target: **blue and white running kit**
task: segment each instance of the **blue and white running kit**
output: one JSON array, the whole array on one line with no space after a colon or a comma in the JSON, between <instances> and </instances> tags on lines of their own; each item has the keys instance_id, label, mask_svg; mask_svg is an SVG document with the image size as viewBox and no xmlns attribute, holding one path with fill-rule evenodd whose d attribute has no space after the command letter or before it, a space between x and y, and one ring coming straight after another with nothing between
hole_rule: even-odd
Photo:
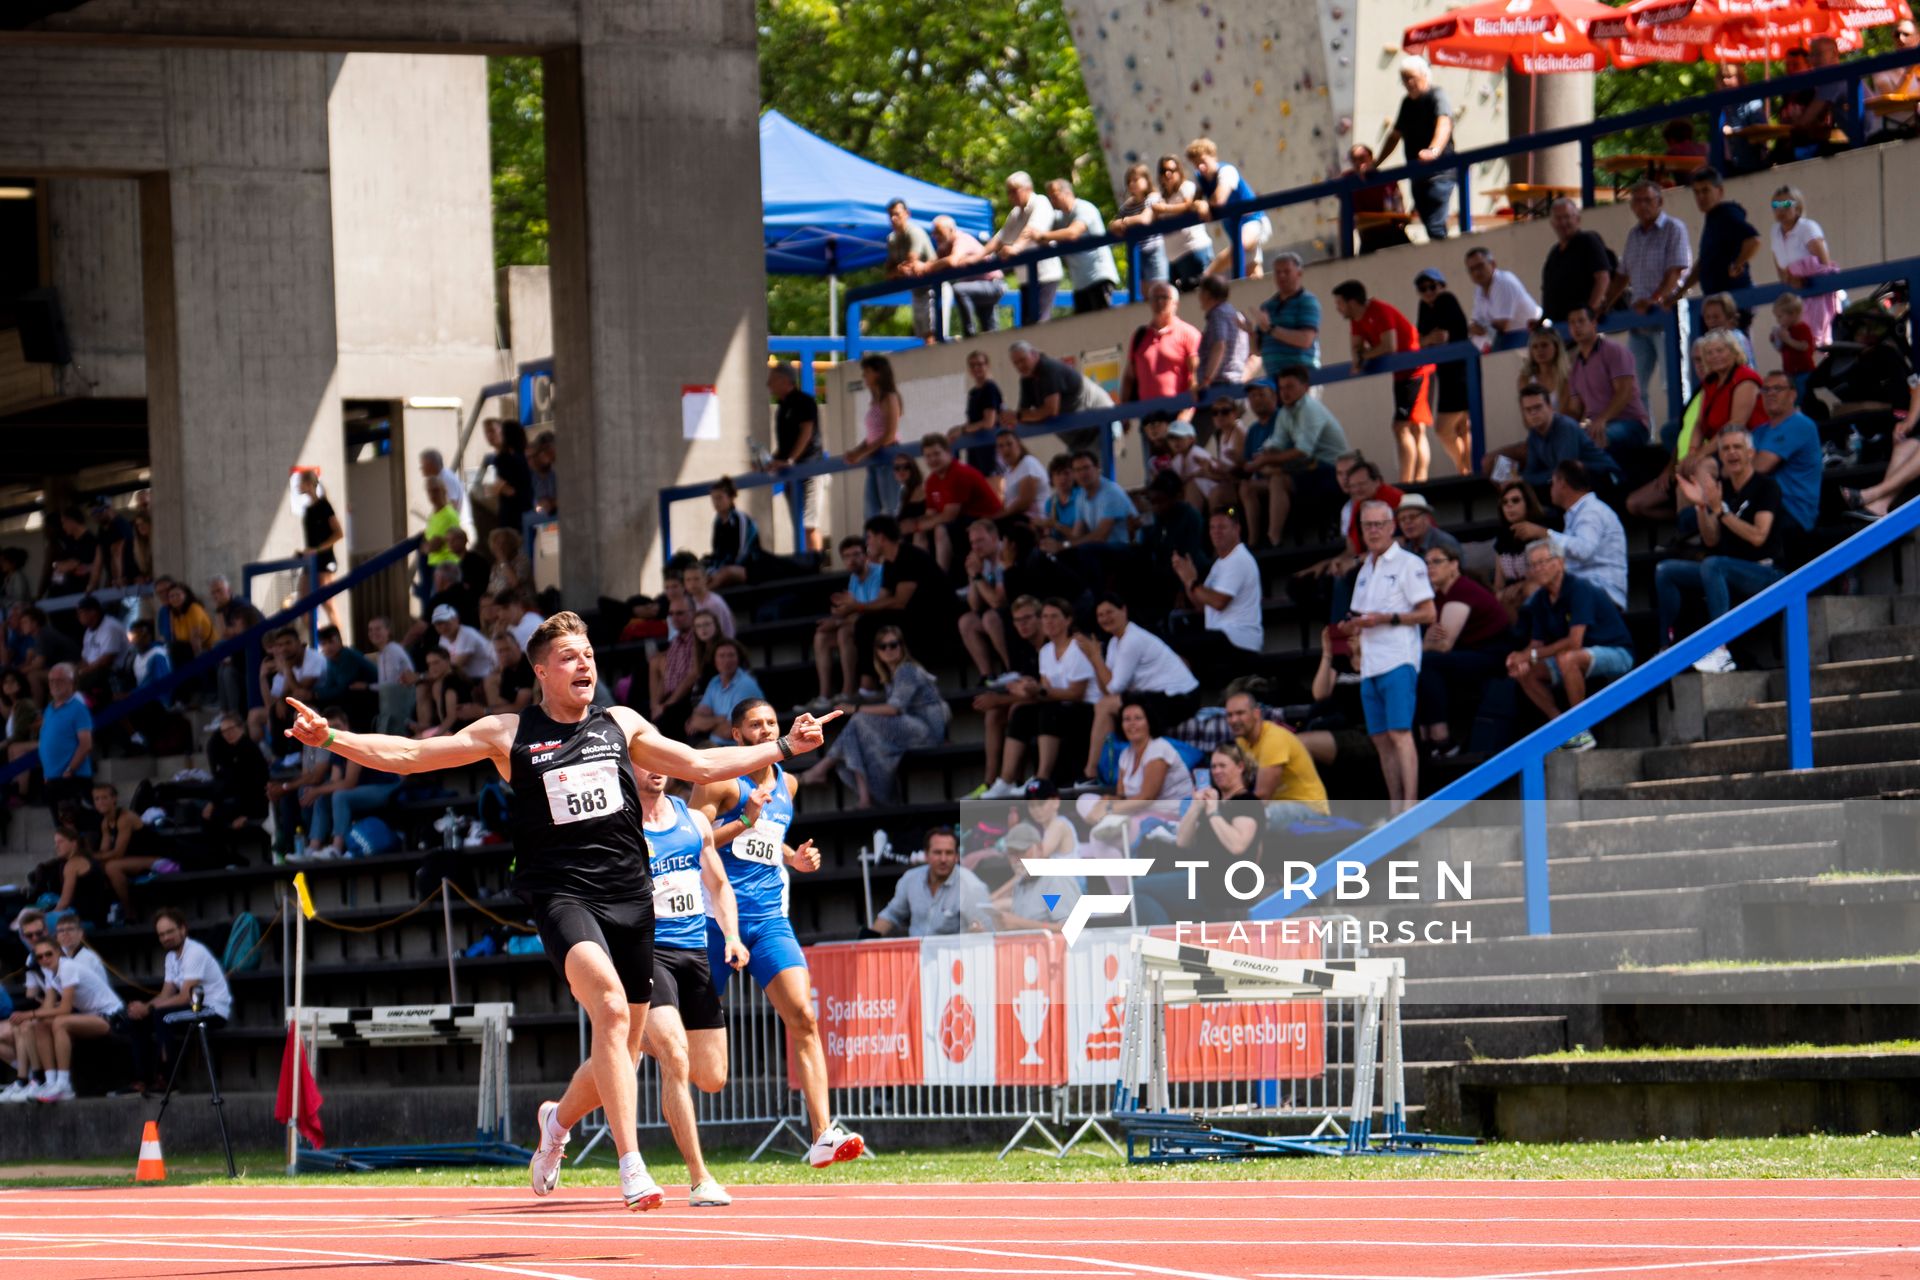
<instances>
[{"instance_id":1,"label":"blue and white running kit","mask_svg":"<svg viewBox=\"0 0 1920 1280\"><path fill-rule=\"evenodd\" d=\"M805 959L787 916L789 905L789 876L784 853L786 834L796 815L783 768L776 764L771 794L755 823L718 851L735 895L742 941L750 953L748 970L763 989L784 969L805 966ZM732 972L725 962L724 939L708 903L706 934L709 967L716 990L723 992ZM736 780L738 795L733 806L715 820L716 828L741 819L754 784L745 777Z\"/></svg>"},{"instance_id":2,"label":"blue and white running kit","mask_svg":"<svg viewBox=\"0 0 1920 1280\"><path fill-rule=\"evenodd\" d=\"M710 1030L724 1027L724 1016L706 956L706 893L701 874L703 839L681 798L667 795L673 822L663 829L645 825L652 874L655 934L651 1007L675 1007L687 1031Z\"/></svg>"}]
</instances>

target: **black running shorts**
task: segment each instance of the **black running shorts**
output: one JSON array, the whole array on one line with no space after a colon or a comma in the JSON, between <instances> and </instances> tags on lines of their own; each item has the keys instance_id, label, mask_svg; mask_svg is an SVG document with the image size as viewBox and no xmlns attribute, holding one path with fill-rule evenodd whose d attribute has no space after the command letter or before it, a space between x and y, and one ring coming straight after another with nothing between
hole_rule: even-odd
<instances>
[{"instance_id":1,"label":"black running shorts","mask_svg":"<svg viewBox=\"0 0 1920 1280\"><path fill-rule=\"evenodd\" d=\"M648 1005L652 998L654 963L654 908L650 897L627 901L606 902L554 895L535 898L532 913L545 952L556 970L566 981L565 957L576 944L593 943L608 955L620 980L630 1005Z\"/></svg>"},{"instance_id":2,"label":"black running shorts","mask_svg":"<svg viewBox=\"0 0 1920 1280\"><path fill-rule=\"evenodd\" d=\"M713 983L706 950L662 947L653 952L653 983L652 1008L675 1007L687 1031L721 1029L724 1025L724 1016L720 999Z\"/></svg>"}]
</instances>

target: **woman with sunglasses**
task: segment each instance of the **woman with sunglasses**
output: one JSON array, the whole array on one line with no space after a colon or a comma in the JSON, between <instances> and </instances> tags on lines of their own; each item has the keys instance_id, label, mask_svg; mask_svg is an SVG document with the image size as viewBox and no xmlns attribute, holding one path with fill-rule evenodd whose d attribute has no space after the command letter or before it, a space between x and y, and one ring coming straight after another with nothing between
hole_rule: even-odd
<instances>
[{"instance_id":1,"label":"woman with sunglasses","mask_svg":"<svg viewBox=\"0 0 1920 1280\"><path fill-rule=\"evenodd\" d=\"M1206 274L1214 256L1213 243L1205 222L1165 231L1161 238L1169 265L1169 279L1183 292L1191 291ZM1148 197L1148 204L1155 221L1166 221L1192 214L1205 215L1205 204L1199 198L1196 183L1187 177L1182 159L1178 155L1164 154L1156 162L1157 192Z\"/></svg>"},{"instance_id":2,"label":"woman with sunglasses","mask_svg":"<svg viewBox=\"0 0 1920 1280\"><path fill-rule=\"evenodd\" d=\"M1804 321L1812 330L1816 347L1830 342L1835 309L1834 295L1810 288L1816 277L1837 271L1823 228L1805 214L1804 195L1795 185L1778 186L1770 203L1774 224L1769 232L1769 242L1781 283L1803 294Z\"/></svg>"},{"instance_id":3,"label":"woman with sunglasses","mask_svg":"<svg viewBox=\"0 0 1920 1280\"><path fill-rule=\"evenodd\" d=\"M899 802L899 765L907 751L935 746L945 741L951 711L933 676L910 656L901 629L888 625L875 634L874 664L885 690L885 701L840 709L847 717L847 726L823 760L798 777L803 785L823 783L833 773L856 792L856 808Z\"/></svg>"},{"instance_id":4,"label":"woman with sunglasses","mask_svg":"<svg viewBox=\"0 0 1920 1280\"><path fill-rule=\"evenodd\" d=\"M1548 389L1551 407L1558 413L1566 399L1570 366L1564 342L1551 323L1543 319L1530 323L1527 355L1519 370L1516 385L1517 389L1523 389L1533 383Z\"/></svg>"},{"instance_id":5,"label":"woman with sunglasses","mask_svg":"<svg viewBox=\"0 0 1920 1280\"><path fill-rule=\"evenodd\" d=\"M1465 362L1456 360L1437 364L1436 379L1434 431L1438 441L1461 475L1472 475L1470 409ZM1469 340L1469 321L1458 299L1447 289L1445 277L1437 269L1427 268L1416 276L1415 285L1419 298L1416 322L1423 348Z\"/></svg>"},{"instance_id":6,"label":"woman with sunglasses","mask_svg":"<svg viewBox=\"0 0 1920 1280\"><path fill-rule=\"evenodd\" d=\"M1152 198L1155 194L1152 171L1148 164L1136 162L1126 169L1123 180L1126 195L1117 217L1109 221L1108 230L1114 236L1124 235L1130 228L1149 226L1153 219ZM1141 239L1137 245L1140 289L1150 282L1170 279L1164 238L1156 235Z\"/></svg>"}]
</instances>

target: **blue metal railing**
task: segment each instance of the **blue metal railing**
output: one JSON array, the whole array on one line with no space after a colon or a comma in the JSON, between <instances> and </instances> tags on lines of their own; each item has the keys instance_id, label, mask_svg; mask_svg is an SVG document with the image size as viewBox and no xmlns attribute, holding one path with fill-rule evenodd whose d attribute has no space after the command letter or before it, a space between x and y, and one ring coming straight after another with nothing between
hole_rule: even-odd
<instances>
[{"instance_id":1,"label":"blue metal railing","mask_svg":"<svg viewBox=\"0 0 1920 1280\"><path fill-rule=\"evenodd\" d=\"M215 671L224 660L257 648L262 637L272 630L298 621L303 614L311 615L321 602L402 561L422 545L422 535L414 535L400 542L237 636L228 638L162 679L117 699L93 717L93 730L96 734L148 704L170 698L180 686ZM38 749L0 767L0 787L38 765Z\"/></svg>"},{"instance_id":2,"label":"blue metal railing","mask_svg":"<svg viewBox=\"0 0 1920 1280\"><path fill-rule=\"evenodd\" d=\"M1275 894L1254 906L1253 919L1282 919L1333 888L1338 863L1370 865L1517 775L1521 778L1525 912L1529 934L1551 933L1545 759L1569 740L1656 690L1711 651L1777 615L1784 614L1787 739L1791 770L1808 770L1815 765L1811 704L1811 663L1807 599L1813 591L1920 528L1920 500L1901 507L1771 585L1515 743L1317 867L1304 895Z\"/></svg>"},{"instance_id":3,"label":"blue metal railing","mask_svg":"<svg viewBox=\"0 0 1920 1280\"><path fill-rule=\"evenodd\" d=\"M1012 279L1022 268L1036 285L1038 262L1105 246L1119 246L1129 254L1136 243L1168 231L1211 222L1224 222L1235 228L1248 216L1311 201L1333 199L1339 201L1340 258L1354 257L1354 193L1396 182L1452 174L1456 179L1460 204L1460 234L1472 233L1471 170L1474 165L1568 145L1578 145L1581 157L1581 202L1590 208L1596 202L1595 143L1607 135L1696 115L1718 116L1721 111L1761 98L1776 97L1833 83L1849 84L1848 101L1859 102L1861 81L1881 71L1901 69L1920 62L1920 48L1893 52L1606 117L1592 122L1546 130L1495 144L1451 154L1434 161L1378 170L1365 176L1348 175L1214 208L1206 219L1192 214L1130 229L1121 236L1101 235L917 277L916 287L936 286L1001 270L1009 279L1009 292L1019 292ZM891 281L849 290L849 305L899 290ZM1236 279L1245 275L1244 251L1237 233L1228 236ZM1710 160L1724 171L1724 138L1717 128L1710 130ZM1865 123L1855 111L1848 120L1853 143L1863 142Z\"/></svg>"}]
</instances>

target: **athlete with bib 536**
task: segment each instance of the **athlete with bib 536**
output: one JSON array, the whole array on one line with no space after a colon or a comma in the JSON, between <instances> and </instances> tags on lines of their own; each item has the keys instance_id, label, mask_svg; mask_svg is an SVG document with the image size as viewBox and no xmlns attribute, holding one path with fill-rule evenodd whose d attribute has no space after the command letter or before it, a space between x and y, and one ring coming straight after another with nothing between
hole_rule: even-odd
<instances>
[{"instance_id":1,"label":"athlete with bib 536","mask_svg":"<svg viewBox=\"0 0 1920 1280\"><path fill-rule=\"evenodd\" d=\"M788 736L758 745L698 750L668 738L630 708L595 706L596 663L583 620L564 611L544 621L526 645L541 699L522 713L487 716L448 736L422 740L332 730L317 712L289 698L297 719L288 736L374 769L409 774L490 761L513 788L512 838L517 861L513 889L529 903L546 953L592 1022L592 1049L561 1101L540 1108L540 1144L533 1163L534 1191L544 1195L553 1187L570 1126L597 1107L604 1108L619 1158L621 1191L630 1210L657 1209L664 1199L638 1152L636 1057L642 1045L653 983L654 902L635 766L699 783L730 779L820 747L827 717L798 716Z\"/></svg>"},{"instance_id":2,"label":"athlete with bib 536","mask_svg":"<svg viewBox=\"0 0 1920 1280\"><path fill-rule=\"evenodd\" d=\"M705 815L736 900L740 935L751 956L747 968L775 1006L792 1039L795 1069L813 1132L808 1162L817 1168L858 1157L864 1150L863 1138L833 1122L830 1110L826 1059L813 1002L806 961L789 921L788 867L805 872L818 870L821 858L809 840L796 849L784 842L793 818L798 780L772 759L737 778L696 786L688 808ZM765 700L743 702L732 714L732 735L742 749L761 749L779 735L776 712ZM730 976L723 923L708 906L707 941L712 979L722 994Z\"/></svg>"}]
</instances>

